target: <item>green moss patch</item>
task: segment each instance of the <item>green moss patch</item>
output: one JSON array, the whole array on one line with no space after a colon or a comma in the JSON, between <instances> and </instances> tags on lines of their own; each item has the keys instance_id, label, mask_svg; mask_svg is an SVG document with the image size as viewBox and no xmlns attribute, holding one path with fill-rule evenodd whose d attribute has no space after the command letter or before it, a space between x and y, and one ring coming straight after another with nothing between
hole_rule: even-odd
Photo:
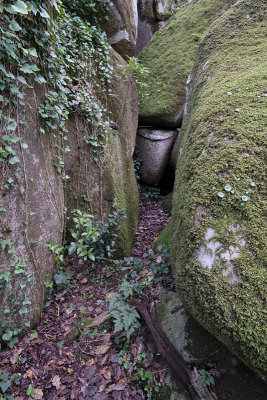
<instances>
[{"instance_id":1,"label":"green moss patch","mask_svg":"<svg viewBox=\"0 0 267 400\"><path fill-rule=\"evenodd\" d=\"M266 309L266 271L264 267L266 227L264 189L266 178L266 168L264 163L266 128L266 80L267 76L266 59L267 49L265 24L267 15L267 5L261 0L240 0L211 26L200 46L193 72L187 111L182 128L182 152L177 165L175 189L173 199L173 214L172 257L179 294L195 318L207 329L225 344L251 368L264 375L266 371L266 339L264 321ZM200 251L209 259L210 265L200 260Z\"/></svg>"},{"instance_id":2,"label":"green moss patch","mask_svg":"<svg viewBox=\"0 0 267 400\"><path fill-rule=\"evenodd\" d=\"M160 246L164 245L169 246L169 244L171 233L171 222L169 222L157 238L154 244L154 247L157 248Z\"/></svg>"},{"instance_id":3,"label":"green moss patch","mask_svg":"<svg viewBox=\"0 0 267 400\"><path fill-rule=\"evenodd\" d=\"M185 88L187 79L192 69L199 42L203 34L213 21L225 11L229 6L229 0L199 0L199 1L186 4L177 10L176 14L172 17L162 29L155 34L149 44L144 48L139 57L144 66L150 69L147 80L148 88L148 95L143 97L140 106L140 117L143 122L172 127L177 125L182 113L185 101Z\"/></svg>"}]
</instances>

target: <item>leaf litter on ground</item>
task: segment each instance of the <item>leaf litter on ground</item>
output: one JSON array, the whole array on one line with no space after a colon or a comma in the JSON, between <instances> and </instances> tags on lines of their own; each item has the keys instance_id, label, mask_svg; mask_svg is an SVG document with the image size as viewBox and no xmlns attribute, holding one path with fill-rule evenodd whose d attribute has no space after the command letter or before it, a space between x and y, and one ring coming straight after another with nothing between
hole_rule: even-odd
<instances>
[{"instance_id":1,"label":"leaf litter on ground","mask_svg":"<svg viewBox=\"0 0 267 400\"><path fill-rule=\"evenodd\" d=\"M128 344L123 333L113 334L113 326L108 310L108 304L110 297L110 293L116 291L124 277L111 267L106 265L99 268L93 268L91 261L87 261L82 265L78 264L78 260L74 258L67 258L65 271L72 274L71 285L59 285L55 287L45 309L42 320L33 331L24 336L12 350L4 350L0 352L0 369L10 377L14 374L18 374L20 381L18 385L12 384L9 393L13 394L15 400L31 399L58 400L111 400L142 400L147 398L145 392L134 377L134 372L140 368L150 370L152 375L163 384L165 377L165 369L162 365L147 329L143 326L131 336ZM144 254L153 246L153 242L164 227L169 221L170 217L163 211L161 201L141 201L140 206L140 219L132 252L132 256L142 259ZM145 267L136 277L137 281L150 272ZM29 397L26 393L31 384L32 389ZM152 295L158 291L152 289ZM124 356L120 355L120 351L124 351Z\"/></svg>"}]
</instances>

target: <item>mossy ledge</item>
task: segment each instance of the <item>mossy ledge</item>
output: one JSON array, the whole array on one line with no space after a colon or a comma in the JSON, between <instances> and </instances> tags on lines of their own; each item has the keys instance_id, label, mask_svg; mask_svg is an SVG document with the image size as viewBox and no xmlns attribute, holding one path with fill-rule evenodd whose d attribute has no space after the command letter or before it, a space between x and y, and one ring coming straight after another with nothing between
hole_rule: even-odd
<instances>
[{"instance_id":1,"label":"mossy ledge","mask_svg":"<svg viewBox=\"0 0 267 400\"><path fill-rule=\"evenodd\" d=\"M266 97L264 93L267 75L266 60L267 48L265 24L267 17L267 3L263 0L240 0L210 27L200 45L192 75L186 114L182 129L182 154L178 160L173 200L171 252L173 266L179 295L196 320L220 340L252 369L266 377L266 328L264 324L266 312L266 270L264 266L266 228L264 190L266 171L264 157L266 146Z\"/></svg>"},{"instance_id":2,"label":"mossy ledge","mask_svg":"<svg viewBox=\"0 0 267 400\"><path fill-rule=\"evenodd\" d=\"M166 24L162 29L155 34L150 42L139 55L140 60L149 70L147 81L148 86L147 95L143 96L140 106L139 113L141 122L170 127L176 126L180 123L183 112L185 100L185 88L187 79L192 69L199 42L205 31L215 19L221 15L234 2L227 0L198 0L200 1L185 4L178 8L175 14Z\"/></svg>"}]
</instances>

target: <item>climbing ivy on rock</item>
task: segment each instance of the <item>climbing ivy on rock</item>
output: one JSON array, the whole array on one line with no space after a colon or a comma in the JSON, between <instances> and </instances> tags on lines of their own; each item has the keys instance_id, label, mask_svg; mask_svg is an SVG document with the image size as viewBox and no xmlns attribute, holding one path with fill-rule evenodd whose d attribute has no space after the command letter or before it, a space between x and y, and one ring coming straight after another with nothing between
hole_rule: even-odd
<instances>
[{"instance_id":1,"label":"climbing ivy on rock","mask_svg":"<svg viewBox=\"0 0 267 400\"><path fill-rule=\"evenodd\" d=\"M19 110L23 110L27 101L26 96L37 87L43 98L39 107L40 123L40 133L53 136L55 151L55 166L64 183L68 178L64 168L64 154L71 151L67 136L67 121L77 115L85 121L84 138L85 145L90 146L95 161L98 161L98 152L104 148L107 136L113 132L110 126L109 116L105 106L108 87L112 73L112 68L109 64L109 46L106 41L106 37L97 24L97 18L94 19L95 25L90 24L65 7L60 0L9 1L0 0L0 110L1 124L0 147L0 163L1 177L0 194L4 195L10 190L16 187L23 169L23 163L16 151L19 145L22 151L28 147L21 137L21 129L27 122L19 116ZM23 245L23 236L27 231L26 226L20 237L12 241L9 236L12 230L8 227L2 227L0 233L0 251L6 253L12 259L10 268L0 272L0 294L8 306L3 306L0 310L1 314L8 316L15 312L22 316L28 312L30 283L34 278L28 273L25 260L16 256L17 246ZM11 348L16 341L16 337L24 328L10 330L8 318L1 320L0 339L8 343ZM17 280L16 275L21 275L20 288L26 293L23 302L19 301L13 287L13 281ZM22 196L27 192L27 187L20 187L19 191ZM0 203L0 215L6 211L4 204ZM25 326L31 326L28 321Z\"/></svg>"}]
</instances>

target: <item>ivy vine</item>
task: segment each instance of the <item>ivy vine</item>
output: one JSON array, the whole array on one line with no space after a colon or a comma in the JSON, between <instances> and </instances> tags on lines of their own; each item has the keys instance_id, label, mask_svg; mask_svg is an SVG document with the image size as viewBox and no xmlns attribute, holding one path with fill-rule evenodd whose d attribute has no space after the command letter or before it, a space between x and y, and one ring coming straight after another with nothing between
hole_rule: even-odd
<instances>
[{"instance_id":1,"label":"ivy vine","mask_svg":"<svg viewBox=\"0 0 267 400\"><path fill-rule=\"evenodd\" d=\"M18 143L22 151L28 147L20 135L20 129L26 122L18 117L18 110L22 109L27 101L26 91L42 86L44 94L44 99L38 110L41 118L40 133L52 135L56 151L55 166L64 182L69 178L65 172L64 163L64 154L70 150L67 137L67 121L76 114L85 121L84 142L90 146L95 161L98 162L98 154L105 146L107 135L113 133L108 113L105 107L108 88L112 73L109 54L110 49L105 36L98 24L99 12L103 7L107 10L111 3L105 0L100 8L96 7L94 16L89 23L77 11L76 2L54 0L12 1L0 0L0 110L1 124L0 147L0 167L1 171L0 194L4 194L16 186L21 170L22 161L16 151ZM3 227L0 233L0 249L11 257L11 270L0 271L0 296L4 297L6 305L1 307L0 312L4 315L17 312L21 315L27 314L29 304L29 283L33 278L27 271L26 261L16 256L17 246L23 244L23 234L27 232L27 228L16 241L9 238L11 231L10 227ZM0 327L0 340L5 341L12 347L16 341L16 337L24 327L12 330L8 325L8 318L3 318ZM24 301L18 301L12 282L18 273L25 277L19 281L21 288L25 293ZM0 203L0 214L6 211L4 204ZM25 193L26 188L20 187L21 196ZM88 6L92 12L93 3Z\"/></svg>"}]
</instances>

